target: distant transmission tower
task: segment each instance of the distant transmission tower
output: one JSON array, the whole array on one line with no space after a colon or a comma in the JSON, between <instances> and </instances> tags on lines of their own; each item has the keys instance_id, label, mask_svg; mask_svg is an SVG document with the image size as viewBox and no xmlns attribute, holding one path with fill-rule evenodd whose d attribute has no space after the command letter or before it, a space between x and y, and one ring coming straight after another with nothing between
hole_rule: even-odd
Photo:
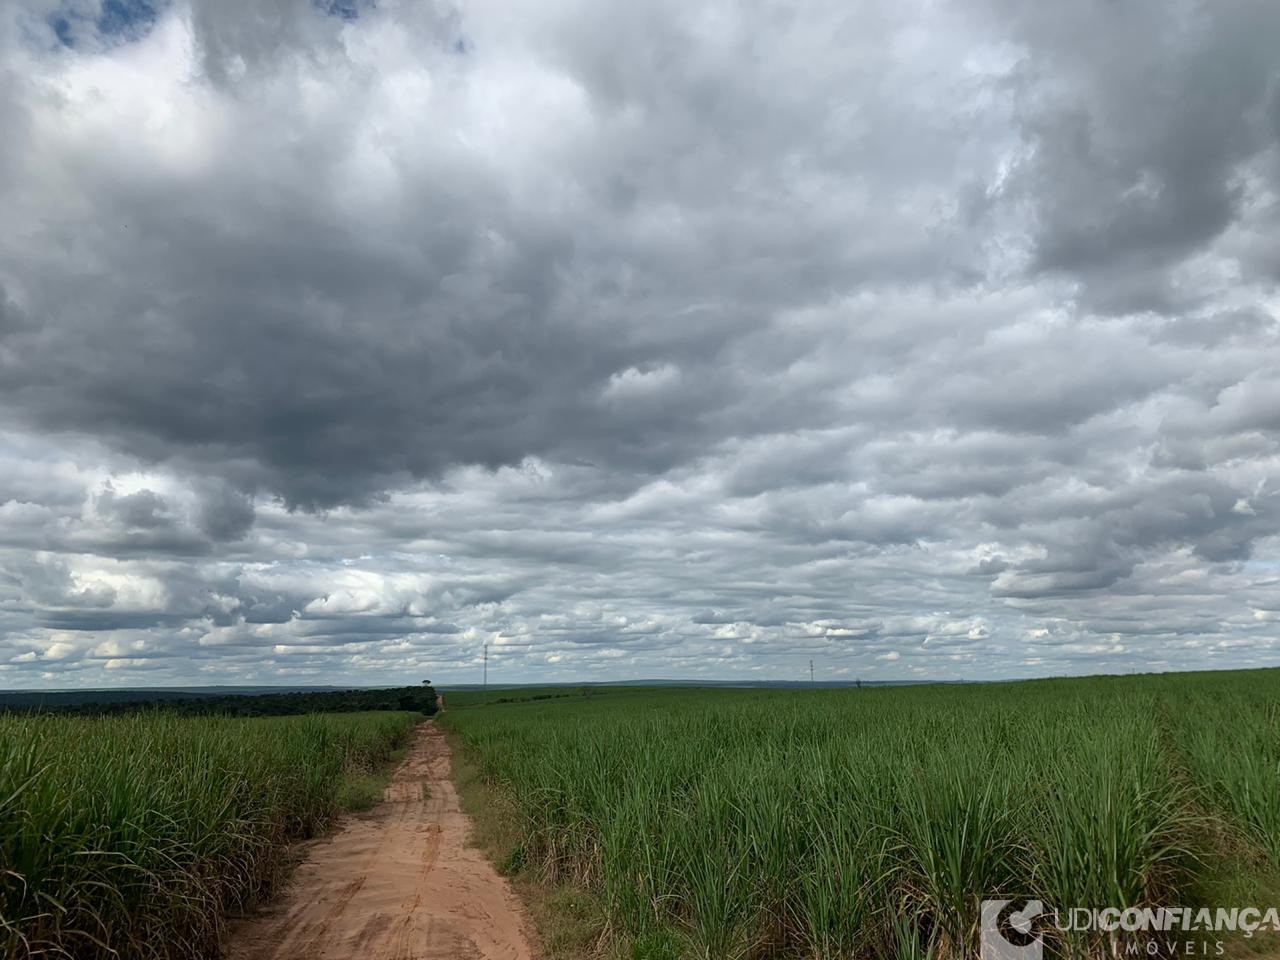
<instances>
[{"instance_id":1,"label":"distant transmission tower","mask_svg":"<svg viewBox=\"0 0 1280 960\"><path fill-rule=\"evenodd\" d=\"M487 643L485 643L483 647L483 690L487 692Z\"/></svg>"},{"instance_id":2,"label":"distant transmission tower","mask_svg":"<svg viewBox=\"0 0 1280 960\"><path fill-rule=\"evenodd\" d=\"M815 681L814 678L814 668L813 661L814 660L810 659L809 664L810 669L810 673L811 685L813 685Z\"/></svg>"}]
</instances>

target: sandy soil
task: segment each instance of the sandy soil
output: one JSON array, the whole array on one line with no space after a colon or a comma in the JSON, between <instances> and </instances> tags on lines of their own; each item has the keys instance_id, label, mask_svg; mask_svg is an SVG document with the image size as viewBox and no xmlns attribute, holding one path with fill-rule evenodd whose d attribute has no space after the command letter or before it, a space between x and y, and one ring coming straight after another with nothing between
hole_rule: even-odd
<instances>
[{"instance_id":1,"label":"sandy soil","mask_svg":"<svg viewBox=\"0 0 1280 960\"><path fill-rule=\"evenodd\" d=\"M412 749L395 773L381 804L368 815L347 820L336 833L314 844L281 897L256 916L232 924L224 952L230 960L531 960L528 924L507 884L477 850L466 846L470 820L462 813L450 775L450 751L444 736L431 722L420 726Z\"/></svg>"}]
</instances>

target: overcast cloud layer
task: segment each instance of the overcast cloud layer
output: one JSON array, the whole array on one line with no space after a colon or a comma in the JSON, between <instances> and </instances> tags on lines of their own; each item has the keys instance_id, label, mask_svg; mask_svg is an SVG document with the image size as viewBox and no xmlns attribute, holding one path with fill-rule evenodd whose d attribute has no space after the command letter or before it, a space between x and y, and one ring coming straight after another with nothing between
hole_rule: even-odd
<instances>
[{"instance_id":1,"label":"overcast cloud layer","mask_svg":"<svg viewBox=\"0 0 1280 960\"><path fill-rule=\"evenodd\" d=\"M456 6L412 0L8 0L0 23L0 687L197 683L473 681L488 641L491 680L740 677L840 679L977 678L1280 664L1280 60L1280 5L1268 0L742 2L738 0L476 0Z\"/></svg>"}]
</instances>

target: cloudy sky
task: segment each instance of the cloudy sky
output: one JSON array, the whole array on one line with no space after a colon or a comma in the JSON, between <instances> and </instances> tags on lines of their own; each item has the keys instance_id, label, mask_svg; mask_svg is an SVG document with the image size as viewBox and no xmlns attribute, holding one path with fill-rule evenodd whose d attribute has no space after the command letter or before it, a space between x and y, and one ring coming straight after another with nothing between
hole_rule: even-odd
<instances>
[{"instance_id":1,"label":"cloudy sky","mask_svg":"<svg viewBox=\"0 0 1280 960\"><path fill-rule=\"evenodd\" d=\"M0 687L199 683L476 681L486 641L492 680L733 677L826 678L977 678L1280 664L1280 64L1275 0L856 0L465 0L7 0L0 20Z\"/></svg>"}]
</instances>

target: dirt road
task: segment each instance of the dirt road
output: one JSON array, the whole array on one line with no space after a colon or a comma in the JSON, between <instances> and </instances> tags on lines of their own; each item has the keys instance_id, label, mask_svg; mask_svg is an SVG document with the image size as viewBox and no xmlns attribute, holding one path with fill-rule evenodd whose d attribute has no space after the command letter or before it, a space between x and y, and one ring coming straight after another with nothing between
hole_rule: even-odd
<instances>
[{"instance_id":1,"label":"dirt road","mask_svg":"<svg viewBox=\"0 0 1280 960\"><path fill-rule=\"evenodd\" d=\"M280 898L258 916L232 924L225 950L229 960L531 960L526 920L506 883L478 851L466 845L470 820L462 813L450 775L450 750L442 733L431 722L420 726L410 753L397 769L380 805L369 815L347 820L335 834L315 844Z\"/></svg>"}]
</instances>

